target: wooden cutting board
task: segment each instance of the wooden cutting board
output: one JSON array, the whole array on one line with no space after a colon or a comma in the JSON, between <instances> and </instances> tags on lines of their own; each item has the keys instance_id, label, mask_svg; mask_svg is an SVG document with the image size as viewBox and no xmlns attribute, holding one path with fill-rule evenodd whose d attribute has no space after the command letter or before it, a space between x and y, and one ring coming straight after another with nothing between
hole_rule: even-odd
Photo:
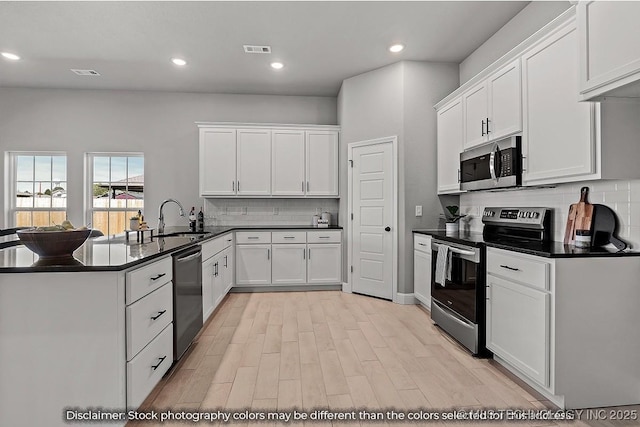
<instances>
[{"instance_id":1,"label":"wooden cutting board","mask_svg":"<svg viewBox=\"0 0 640 427\"><path fill-rule=\"evenodd\" d=\"M589 187L582 187L581 190L580 201L570 206L565 232L564 241L565 244L574 244L576 230L591 230L594 206L588 202L588 197Z\"/></svg>"}]
</instances>

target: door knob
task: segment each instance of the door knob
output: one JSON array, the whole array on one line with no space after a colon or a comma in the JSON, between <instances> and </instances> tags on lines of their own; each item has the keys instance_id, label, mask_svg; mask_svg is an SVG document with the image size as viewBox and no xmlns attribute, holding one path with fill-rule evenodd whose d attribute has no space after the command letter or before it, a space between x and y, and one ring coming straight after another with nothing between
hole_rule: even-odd
<instances>
[{"instance_id":1,"label":"door knob","mask_svg":"<svg viewBox=\"0 0 640 427\"><path fill-rule=\"evenodd\" d=\"M387 226L386 228L385 226L385 231L389 232L390 230L391 232L391 227Z\"/></svg>"}]
</instances>

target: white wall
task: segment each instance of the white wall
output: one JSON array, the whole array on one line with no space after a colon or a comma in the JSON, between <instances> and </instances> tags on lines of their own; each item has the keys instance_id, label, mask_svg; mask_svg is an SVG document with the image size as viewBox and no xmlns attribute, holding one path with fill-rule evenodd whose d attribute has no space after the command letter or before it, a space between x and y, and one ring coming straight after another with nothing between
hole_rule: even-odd
<instances>
[{"instance_id":1,"label":"white wall","mask_svg":"<svg viewBox=\"0 0 640 427\"><path fill-rule=\"evenodd\" d=\"M399 173L398 194L399 198L398 215L398 292L411 294L413 287L412 237L411 229L437 227L440 206L436 193L435 157L436 150L436 114L432 106L458 86L458 68L456 64L405 61L344 80L338 99L338 120L342 128L341 159L347 159L347 147L348 143L396 135L398 139ZM347 161L342 161L341 166L341 194L347 196ZM424 206L423 218L415 218L415 207L418 203ZM347 203L342 203L340 213L342 219L347 217Z\"/></svg>"},{"instance_id":2,"label":"white wall","mask_svg":"<svg viewBox=\"0 0 640 427\"><path fill-rule=\"evenodd\" d=\"M128 91L58 90L11 88L0 88L0 151L39 151L55 150L66 151L68 156L68 217L75 224L85 223L83 212L84 152L132 151L145 153L145 216L154 224L160 202L167 197L177 198L185 207L204 205L198 195L198 130L195 121L318 124L337 124L336 98L326 97L208 94ZM173 209L167 209L167 225L186 223ZM0 207L5 211L4 185L0 185ZM4 162L0 162L0 175L5 179ZM0 229L9 224L3 216L0 220Z\"/></svg>"},{"instance_id":3,"label":"white wall","mask_svg":"<svg viewBox=\"0 0 640 427\"><path fill-rule=\"evenodd\" d=\"M464 60L460 63L460 85L464 83L530 36L536 32L571 6L570 1L533 1Z\"/></svg>"}]
</instances>

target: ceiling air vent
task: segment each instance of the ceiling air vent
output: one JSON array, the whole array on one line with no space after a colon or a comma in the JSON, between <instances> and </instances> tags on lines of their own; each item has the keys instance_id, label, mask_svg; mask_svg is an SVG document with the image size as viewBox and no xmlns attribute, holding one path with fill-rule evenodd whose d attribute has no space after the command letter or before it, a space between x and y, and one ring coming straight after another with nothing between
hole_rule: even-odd
<instances>
[{"instance_id":1,"label":"ceiling air vent","mask_svg":"<svg viewBox=\"0 0 640 427\"><path fill-rule=\"evenodd\" d=\"M100 75L97 71L93 70L72 69L71 69L71 71L78 75L83 76L100 76Z\"/></svg>"},{"instance_id":2,"label":"ceiling air vent","mask_svg":"<svg viewBox=\"0 0 640 427\"><path fill-rule=\"evenodd\" d=\"M246 45L243 45L245 54L246 53L253 53L266 54L270 54L271 52L271 47L269 46Z\"/></svg>"}]
</instances>

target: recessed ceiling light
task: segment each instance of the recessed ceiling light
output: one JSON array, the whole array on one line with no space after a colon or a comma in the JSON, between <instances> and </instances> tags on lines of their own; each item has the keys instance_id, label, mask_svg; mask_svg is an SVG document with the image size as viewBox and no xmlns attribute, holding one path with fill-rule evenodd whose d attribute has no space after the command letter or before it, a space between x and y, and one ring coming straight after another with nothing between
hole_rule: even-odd
<instances>
[{"instance_id":1,"label":"recessed ceiling light","mask_svg":"<svg viewBox=\"0 0 640 427\"><path fill-rule=\"evenodd\" d=\"M21 58L17 55L12 53L6 52L2 52L1 55L5 58L11 60L18 60Z\"/></svg>"},{"instance_id":2,"label":"recessed ceiling light","mask_svg":"<svg viewBox=\"0 0 640 427\"><path fill-rule=\"evenodd\" d=\"M274 62L270 64L272 68L276 69L277 70L281 69L285 66L282 63L278 62Z\"/></svg>"},{"instance_id":3,"label":"recessed ceiling light","mask_svg":"<svg viewBox=\"0 0 640 427\"><path fill-rule=\"evenodd\" d=\"M389 51L395 53L401 52L404 48L404 45L400 44L395 44L389 47Z\"/></svg>"},{"instance_id":4,"label":"recessed ceiling light","mask_svg":"<svg viewBox=\"0 0 640 427\"><path fill-rule=\"evenodd\" d=\"M186 61L182 59L178 58L172 58L171 60L175 65L182 66L186 65Z\"/></svg>"}]
</instances>

